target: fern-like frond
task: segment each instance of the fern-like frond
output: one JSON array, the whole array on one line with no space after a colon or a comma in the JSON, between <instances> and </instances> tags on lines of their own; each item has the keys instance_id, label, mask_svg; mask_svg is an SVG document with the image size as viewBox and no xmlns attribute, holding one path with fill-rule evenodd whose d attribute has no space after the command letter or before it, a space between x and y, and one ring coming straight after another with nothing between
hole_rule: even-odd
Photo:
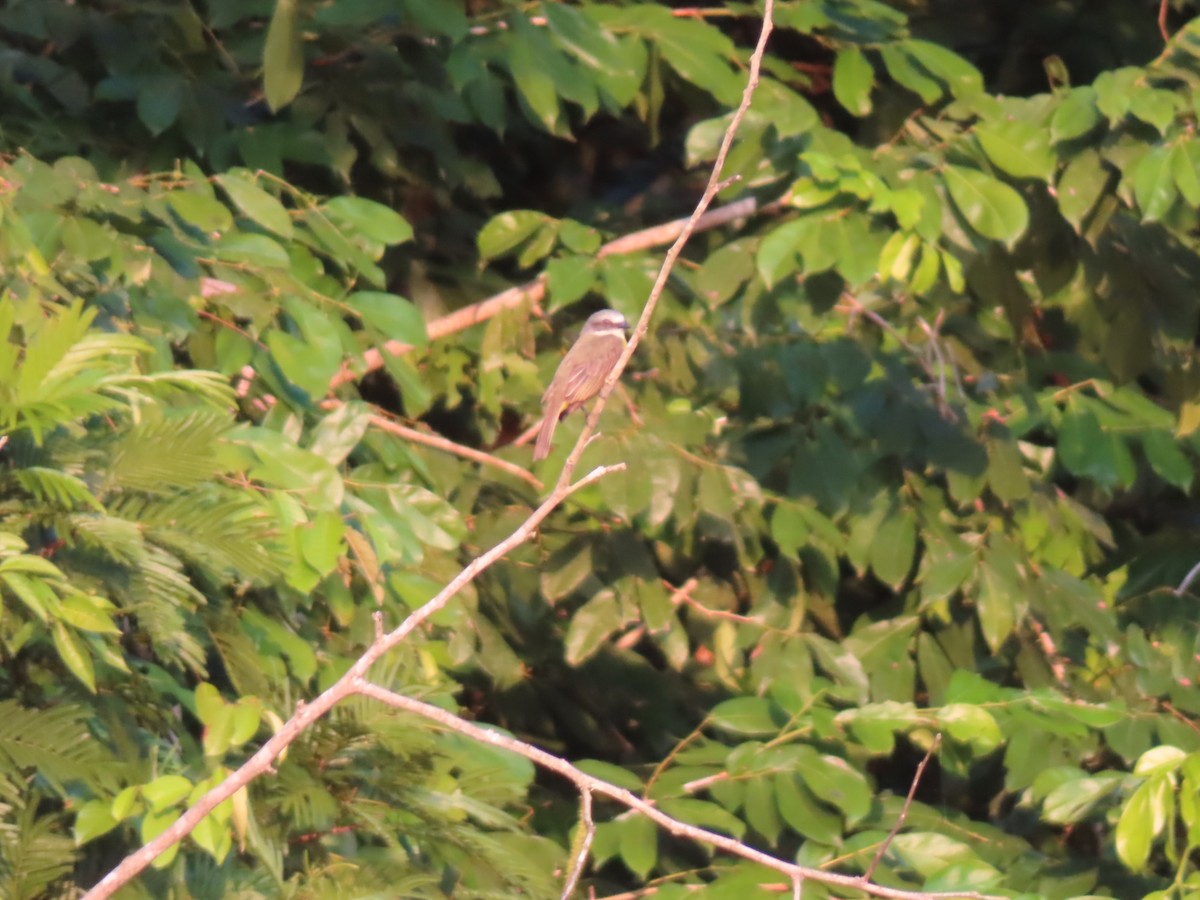
<instances>
[{"instance_id":1,"label":"fern-like frond","mask_svg":"<svg viewBox=\"0 0 1200 900\"><path fill-rule=\"evenodd\" d=\"M69 703L43 709L32 709L24 707L14 700L1 700L0 705L0 775L37 773L55 792L62 794L67 783L78 780L97 787L106 782L106 769L114 763L111 756L91 735L86 725L87 712Z\"/></svg>"},{"instance_id":2,"label":"fern-like frond","mask_svg":"<svg viewBox=\"0 0 1200 900\"><path fill-rule=\"evenodd\" d=\"M273 687L263 670L260 653L243 628L237 615L226 607L218 614L208 616L207 621L213 641L226 671L237 693L241 695L268 697L274 693Z\"/></svg>"},{"instance_id":3,"label":"fern-like frond","mask_svg":"<svg viewBox=\"0 0 1200 900\"><path fill-rule=\"evenodd\" d=\"M10 900L34 900L48 896L47 890L54 882L67 874L73 868L76 852L74 844L56 815L37 815L36 804L30 803L21 808L11 823L14 827L0 830L0 895Z\"/></svg>"},{"instance_id":4,"label":"fern-like frond","mask_svg":"<svg viewBox=\"0 0 1200 900\"><path fill-rule=\"evenodd\" d=\"M205 648L189 627L197 627L191 612L206 602L204 596L194 588L183 572L179 560L157 547L148 546L146 554L132 573L132 578L122 598L125 611L134 616L149 639L160 660L185 666L202 677L206 675Z\"/></svg>"},{"instance_id":5,"label":"fern-like frond","mask_svg":"<svg viewBox=\"0 0 1200 900\"><path fill-rule=\"evenodd\" d=\"M121 435L113 447L111 461L108 467L106 488L121 488L159 493L178 487L190 487L210 477L220 469L217 454L221 434L229 428L230 420L227 414L207 409L183 415L164 415L155 408L147 411L140 421Z\"/></svg>"},{"instance_id":6,"label":"fern-like frond","mask_svg":"<svg viewBox=\"0 0 1200 900\"><path fill-rule=\"evenodd\" d=\"M136 523L117 516L77 514L68 517L69 533L65 535L69 541L77 542L85 549L97 551L112 558L116 562L124 566L135 565L145 554L145 542L142 530Z\"/></svg>"},{"instance_id":7,"label":"fern-like frond","mask_svg":"<svg viewBox=\"0 0 1200 900\"><path fill-rule=\"evenodd\" d=\"M36 443L41 443L47 433L62 425L114 408L120 402L99 392L98 387L105 378L131 368L137 356L149 351L149 344L131 335L88 331L95 311L85 310L79 302L67 306L54 307L54 312L23 334L14 334L13 316L0 317L0 343L18 346L19 352L8 351L0 357L0 431L28 431Z\"/></svg>"},{"instance_id":8,"label":"fern-like frond","mask_svg":"<svg viewBox=\"0 0 1200 900\"><path fill-rule=\"evenodd\" d=\"M10 477L19 487L40 503L56 506L61 509L72 510L86 507L99 512L103 510L102 506L82 479L58 470L42 467L31 467L12 471Z\"/></svg>"},{"instance_id":9,"label":"fern-like frond","mask_svg":"<svg viewBox=\"0 0 1200 900\"><path fill-rule=\"evenodd\" d=\"M166 498L131 497L111 505L112 512L138 522L148 539L162 545L181 557L219 575L226 575L231 572L256 581L266 581L283 570L288 562L288 554L279 536L279 525L266 506L252 490L225 489L215 485L207 485L199 490L175 494Z\"/></svg>"},{"instance_id":10,"label":"fern-like frond","mask_svg":"<svg viewBox=\"0 0 1200 900\"><path fill-rule=\"evenodd\" d=\"M183 399L198 400L223 409L231 408L236 401L236 395L225 377L218 373L204 370L181 370L138 374L122 374L105 378L101 386L106 391L133 401L144 396L173 401Z\"/></svg>"}]
</instances>

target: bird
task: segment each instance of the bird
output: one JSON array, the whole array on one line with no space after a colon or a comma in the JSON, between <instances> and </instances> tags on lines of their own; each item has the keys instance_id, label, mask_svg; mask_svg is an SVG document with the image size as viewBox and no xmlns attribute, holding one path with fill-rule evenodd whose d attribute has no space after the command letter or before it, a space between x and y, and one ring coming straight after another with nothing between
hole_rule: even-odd
<instances>
[{"instance_id":1,"label":"bird","mask_svg":"<svg viewBox=\"0 0 1200 900\"><path fill-rule=\"evenodd\" d=\"M549 454L552 438L560 417L577 409L598 393L606 377L616 364L626 345L627 320L620 312L610 309L603 309L592 314L586 321L579 337L563 359L542 398L543 418L533 454L534 461L541 460Z\"/></svg>"}]
</instances>

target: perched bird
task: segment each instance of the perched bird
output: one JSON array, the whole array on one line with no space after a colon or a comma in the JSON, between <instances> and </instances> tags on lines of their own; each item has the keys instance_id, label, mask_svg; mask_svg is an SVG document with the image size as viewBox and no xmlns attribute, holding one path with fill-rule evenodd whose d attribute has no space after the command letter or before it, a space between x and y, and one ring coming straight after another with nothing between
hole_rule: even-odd
<instances>
[{"instance_id":1,"label":"perched bird","mask_svg":"<svg viewBox=\"0 0 1200 900\"><path fill-rule=\"evenodd\" d=\"M605 309L592 314L585 323L579 337L560 364L542 399L544 418L536 441L533 457L535 461L545 458L550 451L552 438L560 417L577 409L598 393L606 377L615 365L626 345L627 322L622 314L612 309Z\"/></svg>"}]
</instances>

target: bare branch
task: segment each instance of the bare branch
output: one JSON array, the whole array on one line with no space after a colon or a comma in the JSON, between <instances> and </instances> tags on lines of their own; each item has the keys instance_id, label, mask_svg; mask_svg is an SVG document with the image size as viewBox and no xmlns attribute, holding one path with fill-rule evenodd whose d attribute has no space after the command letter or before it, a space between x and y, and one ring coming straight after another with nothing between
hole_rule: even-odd
<instances>
[{"instance_id":1,"label":"bare branch","mask_svg":"<svg viewBox=\"0 0 1200 900\"><path fill-rule=\"evenodd\" d=\"M591 776L562 759L539 748L497 731L470 723L439 707L390 691L361 678L354 681L356 692L384 703L394 708L413 713L479 742L502 748L517 754L571 782L581 793L587 791L607 797L646 816L671 835L700 842L782 873L794 884L796 880L809 880L863 892L869 895L897 900L928 900L952 898L967 900L1002 900L998 897L969 891L945 893L909 891L870 883L865 876L852 876L815 869L780 860L730 837L677 820L660 811L654 804L625 789Z\"/></svg>"},{"instance_id":2,"label":"bare branch","mask_svg":"<svg viewBox=\"0 0 1200 900\"><path fill-rule=\"evenodd\" d=\"M582 875L595 834L595 825L592 812L593 799L591 789L583 788L580 792L580 821L581 835L571 863L561 896L562 900L569 900L575 890Z\"/></svg>"},{"instance_id":3,"label":"bare branch","mask_svg":"<svg viewBox=\"0 0 1200 900\"><path fill-rule=\"evenodd\" d=\"M412 442L426 445L481 464L499 469L530 484L535 489L540 491L543 487L542 482L525 468L487 453L452 441L439 435L428 433L400 424L380 415L371 415L370 420L371 424L380 429Z\"/></svg>"}]
</instances>

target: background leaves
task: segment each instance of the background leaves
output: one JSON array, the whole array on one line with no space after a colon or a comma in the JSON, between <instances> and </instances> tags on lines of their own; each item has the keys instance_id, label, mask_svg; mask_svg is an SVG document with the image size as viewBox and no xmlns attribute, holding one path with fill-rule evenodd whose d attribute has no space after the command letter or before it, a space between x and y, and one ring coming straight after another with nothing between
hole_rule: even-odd
<instances>
[{"instance_id":1,"label":"background leaves","mask_svg":"<svg viewBox=\"0 0 1200 900\"><path fill-rule=\"evenodd\" d=\"M760 211L696 238L583 465L624 460L630 469L583 492L381 667L380 682L532 740L654 799L666 811L790 858L862 872L871 862L937 733L943 743L875 877L894 886L1072 896L1182 894L1196 840L1195 604L1180 584L1196 563L1193 502L1200 382L1195 375L1198 28L1191 3L1170 3L1166 47L1145 4L964 4L921 11L858 0L782 4L765 77L726 172L743 176L722 198L754 197ZM600 252L605 242L682 215L740 92L757 14L736 5L681 17L663 5L371 3L82 4L42 0L0 10L5 153L0 196L0 423L0 653L0 894L33 897L87 886L261 744L303 697L328 685L372 640L376 613L392 626L524 518L539 499L526 481L379 430L387 416L528 467L516 436L537 418L542 389L587 313L604 305L640 311L660 251ZM555 896L577 800L518 764L365 702L340 708L138 885L147 896L395 892L410 896ZM646 819L601 805L588 889L755 891L773 876L656 836ZM545 273L548 296L456 330L442 316ZM366 372L365 351L405 344Z\"/></svg>"}]
</instances>

